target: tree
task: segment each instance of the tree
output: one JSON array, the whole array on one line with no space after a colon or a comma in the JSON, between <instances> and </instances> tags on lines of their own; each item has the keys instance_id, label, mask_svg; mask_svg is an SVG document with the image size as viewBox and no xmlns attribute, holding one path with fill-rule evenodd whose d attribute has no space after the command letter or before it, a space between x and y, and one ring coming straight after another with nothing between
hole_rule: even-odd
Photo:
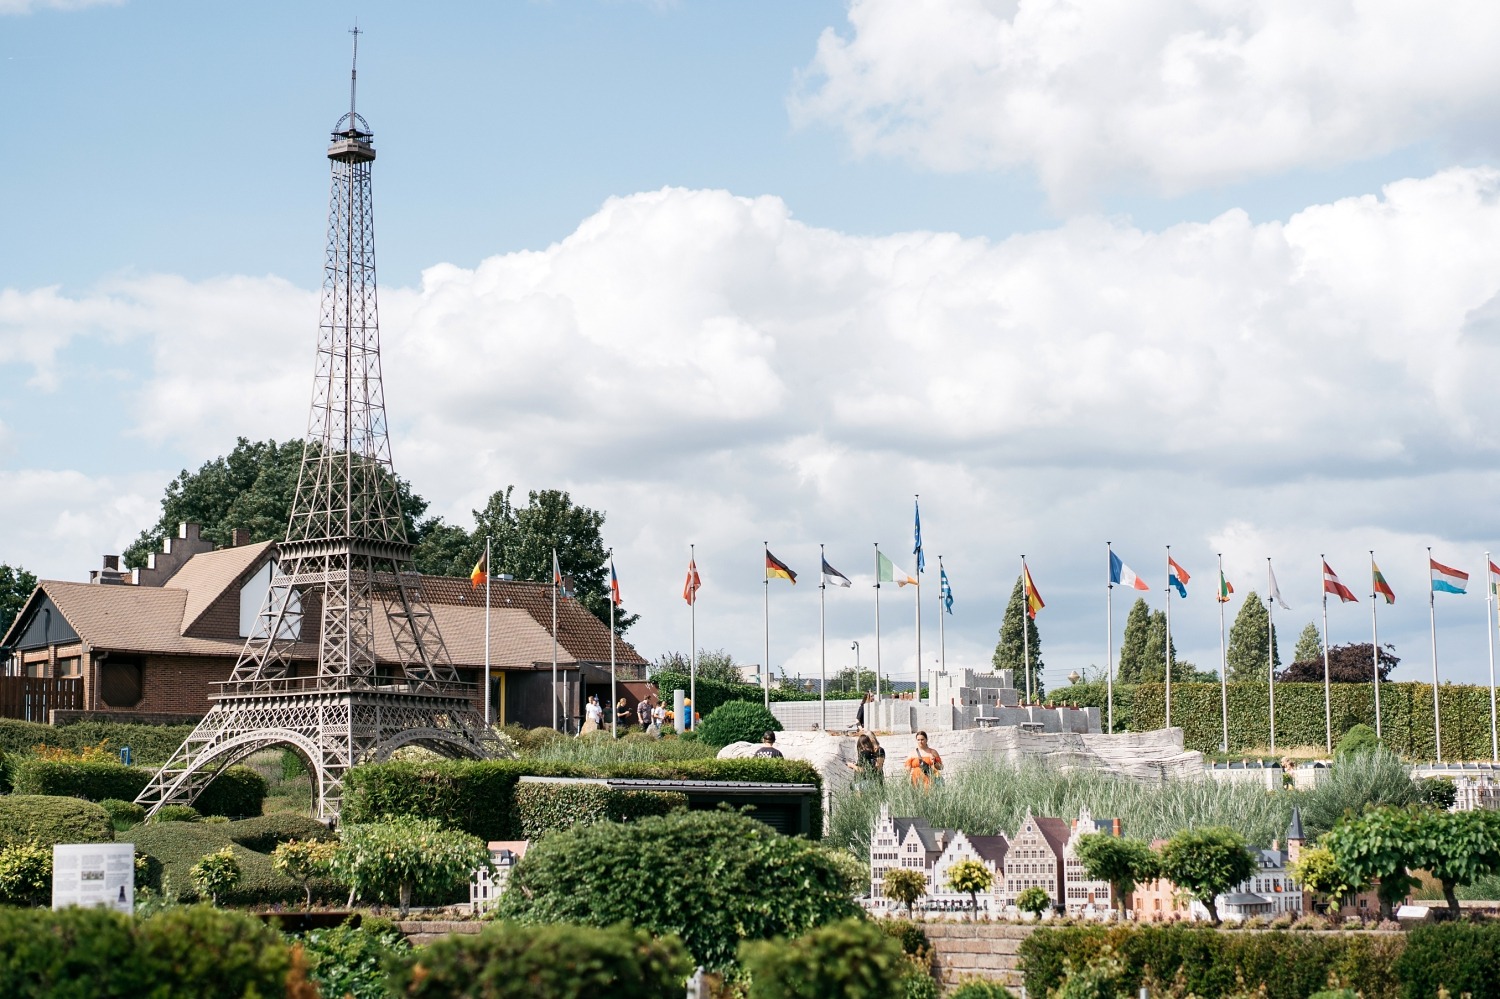
<instances>
[{"instance_id":1,"label":"tree","mask_svg":"<svg viewBox=\"0 0 1500 999\"><path fill-rule=\"evenodd\" d=\"M4 635L32 592L37 587L37 577L19 566L13 567L5 563L0 563L0 636Z\"/></svg>"},{"instance_id":2,"label":"tree","mask_svg":"<svg viewBox=\"0 0 1500 999\"><path fill-rule=\"evenodd\" d=\"M330 872L338 845L329 841L306 840L292 840L279 844L271 854L273 869L292 880L301 882L304 888L307 907L312 908L311 883L315 877L324 876Z\"/></svg>"},{"instance_id":3,"label":"tree","mask_svg":"<svg viewBox=\"0 0 1500 999\"><path fill-rule=\"evenodd\" d=\"M1331 647L1328 651L1328 679L1334 683L1372 683L1374 673L1371 649L1371 643L1349 643ZM1324 682L1324 660L1321 646L1310 660L1299 658L1277 675L1278 682ZM1381 681L1386 682L1391 671L1399 664L1400 660L1394 653L1392 644L1381 646L1379 656Z\"/></svg>"},{"instance_id":4,"label":"tree","mask_svg":"<svg viewBox=\"0 0 1500 999\"><path fill-rule=\"evenodd\" d=\"M905 868L891 868L886 870L882 882L885 897L906 906L910 918L914 903L926 893L927 881L922 872Z\"/></svg>"},{"instance_id":5,"label":"tree","mask_svg":"<svg viewBox=\"0 0 1500 999\"><path fill-rule=\"evenodd\" d=\"M1378 881L1377 892L1383 918L1390 918L1394 906L1404 898L1417 881L1408 873L1416 857L1413 847L1413 812L1402 808L1386 806L1367 810L1359 815L1347 817L1322 837L1321 844L1333 853L1340 867L1352 881L1361 884L1372 884Z\"/></svg>"},{"instance_id":6,"label":"tree","mask_svg":"<svg viewBox=\"0 0 1500 999\"><path fill-rule=\"evenodd\" d=\"M444 829L436 820L402 816L382 823L345 825L340 832L340 843L331 864L334 875L352 886L357 894L373 893L381 901L396 897L401 917L407 916L414 894L447 891L469 879L477 869L494 869L486 845L478 838L456 830Z\"/></svg>"},{"instance_id":7,"label":"tree","mask_svg":"<svg viewBox=\"0 0 1500 999\"><path fill-rule=\"evenodd\" d=\"M1266 679L1269 659L1275 659L1270 668L1278 668L1281 664L1274 634L1267 634L1271 624L1268 609L1253 589L1247 595L1230 629L1226 652L1226 660L1229 680L1237 682L1262 681Z\"/></svg>"},{"instance_id":8,"label":"tree","mask_svg":"<svg viewBox=\"0 0 1500 999\"><path fill-rule=\"evenodd\" d=\"M200 894L209 894L212 904L217 905L220 895L233 887L241 879L241 869L234 855L232 847L227 846L219 850L204 856L190 870L190 877L194 886Z\"/></svg>"},{"instance_id":9,"label":"tree","mask_svg":"<svg viewBox=\"0 0 1500 999\"><path fill-rule=\"evenodd\" d=\"M1025 613L1025 598L1022 577L1018 576L999 631L999 639L992 658L994 669L1014 669L1015 687L1024 694L1028 689L1026 668L1029 664L1031 672L1031 690L1036 700L1041 701L1045 693L1042 678L1043 665L1039 633L1034 619ZM1029 641L1030 664L1025 662L1026 645Z\"/></svg>"},{"instance_id":10,"label":"tree","mask_svg":"<svg viewBox=\"0 0 1500 999\"><path fill-rule=\"evenodd\" d=\"M1343 757L1348 754L1370 752L1382 745L1373 728L1363 723L1358 723L1351 727L1343 736L1335 748L1335 758Z\"/></svg>"},{"instance_id":11,"label":"tree","mask_svg":"<svg viewBox=\"0 0 1500 999\"><path fill-rule=\"evenodd\" d=\"M1340 866L1336 857L1331 850L1321 846L1307 849L1288 868L1292 878L1306 890L1325 899L1331 911L1336 912L1341 906L1344 898L1358 891L1361 886Z\"/></svg>"},{"instance_id":12,"label":"tree","mask_svg":"<svg viewBox=\"0 0 1500 999\"><path fill-rule=\"evenodd\" d=\"M1315 622L1309 622L1300 634L1293 653L1293 662L1306 661L1321 659L1323 650L1321 634Z\"/></svg>"},{"instance_id":13,"label":"tree","mask_svg":"<svg viewBox=\"0 0 1500 999\"><path fill-rule=\"evenodd\" d=\"M1039 917L1052 904L1047 889L1034 885L1024 889L1017 895L1015 903L1019 910Z\"/></svg>"},{"instance_id":14,"label":"tree","mask_svg":"<svg viewBox=\"0 0 1500 999\"><path fill-rule=\"evenodd\" d=\"M731 653L723 649L709 650L699 648L697 659L697 679L724 683L737 684L745 682ZM651 673L668 672L679 672L685 675L689 674L692 665L687 655L678 651L662 653L653 664Z\"/></svg>"},{"instance_id":15,"label":"tree","mask_svg":"<svg viewBox=\"0 0 1500 999\"><path fill-rule=\"evenodd\" d=\"M739 701L727 701L713 709L703 720L698 728L698 737L708 745L722 747L738 742L759 743L765 731L783 731L782 723L759 702Z\"/></svg>"},{"instance_id":16,"label":"tree","mask_svg":"<svg viewBox=\"0 0 1500 999\"><path fill-rule=\"evenodd\" d=\"M1165 611L1158 610L1149 614L1141 656L1137 682L1150 683L1163 683L1166 675L1166 650L1168 643L1167 621ZM1177 658L1175 648L1175 641L1171 641L1172 665L1172 678L1174 682L1189 682L1197 679L1194 664Z\"/></svg>"},{"instance_id":17,"label":"tree","mask_svg":"<svg viewBox=\"0 0 1500 999\"><path fill-rule=\"evenodd\" d=\"M1144 598L1137 598L1128 614L1120 650L1117 679L1121 684L1135 684L1141 682L1146 660L1146 651L1151 619L1151 611Z\"/></svg>"},{"instance_id":18,"label":"tree","mask_svg":"<svg viewBox=\"0 0 1500 999\"><path fill-rule=\"evenodd\" d=\"M1500 813L1488 810L1473 810L1450 812L1419 808L1412 813L1412 866L1427 871L1440 882L1452 916L1457 919L1461 912L1455 889L1500 870Z\"/></svg>"},{"instance_id":19,"label":"tree","mask_svg":"<svg viewBox=\"0 0 1500 999\"><path fill-rule=\"evenodd\" d=\"M1126 898L1135 888L1138 883L1156 877L1161 861L1153 849L1144 841L1099 833L1082 836L1074 850L1090 879L1109 881L1117 910L1123 914Z\"/></svg>"},{"instance_id":20,"label":"tree","mask_svg":"<svg viewBox=\"0 0 1500 999\"><path fill-rule=\"evenodd\" d=\"M971 908L977 920L977 893L988 891L993 881L993 873L982 862L970 858L957 861L951 866L948 873L948 885L955 891L969 894L971 899Z\"/></svg>"},{"instance_id":21,"label":"tree","mask_svg":"<svg viewBox=\"0 0 1500 999\"><path fill-rule=\"evenodd\" d=\"M1212 922L1216 925L1221 921L1216 906L1217 897L1252 876L1255 870L1255 862L1244 839L1238 832L1226 827L1208 827L1200 829L1181 830L1171 838L1161 851L1161 874L1205 906Z\"/></svg>"}]
</instances>

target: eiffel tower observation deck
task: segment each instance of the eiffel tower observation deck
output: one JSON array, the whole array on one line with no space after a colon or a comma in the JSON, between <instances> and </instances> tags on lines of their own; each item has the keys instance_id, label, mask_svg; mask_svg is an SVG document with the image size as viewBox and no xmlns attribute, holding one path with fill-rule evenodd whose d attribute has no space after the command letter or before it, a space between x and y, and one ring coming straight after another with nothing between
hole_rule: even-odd
<instances>
[{"instance_id":1,"label":"eiffel tower observation deck","mask_svg":"<svg viewBox=\"0 0 1500 999\"><path fill-rule=\"evenodd\" d=\"M208 714L137 798L153 814L166 804L191 804L221 769L270 746L290 746L307 760L314 783L316 815L337 819L347 770L360 762L383 760L399 747L416 743L453 758L502 756L502 745L473 705L474 686L459 679L415 573L392 462L381 374L371 179L376 154L369 125L355 109L356 71L351 71L350 111L337 121L327 153L332 169L327 247L311 412L295 500L267 600L227 682L222 683ZM389 629L396 653L381 660L376 654L376 628ZM299 645L317 644L317 664L293 660Z\"/></svg>"}]
</instances>

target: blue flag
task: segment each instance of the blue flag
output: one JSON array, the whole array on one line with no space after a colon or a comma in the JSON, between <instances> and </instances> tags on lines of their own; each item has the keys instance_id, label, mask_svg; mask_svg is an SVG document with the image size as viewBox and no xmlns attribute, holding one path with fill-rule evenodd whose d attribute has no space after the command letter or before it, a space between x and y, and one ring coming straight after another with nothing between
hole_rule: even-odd
<instances>
[{"instance_id":1,"label":"blue flag","mask_svg":"<svg viewBox=\"0 0 1500 999\"><path fill-rule=\"evenodd\" d=\"M944 607L946 613L952 615L953 597L951 587L945 568L940 567L940 601Z\"/></svg>"},{"instance_id":2,"label":"blue flag","mask_svg":"<svg viewBox=\"0 0 1500 999\"><path fill-rule=\"evenodd\" d=\"M919 504L914 503L915 514L914 531L914 554L916 558L916 569L919 574L925 570L925 559L921 536Z\"/></svg>"}]
</instances>

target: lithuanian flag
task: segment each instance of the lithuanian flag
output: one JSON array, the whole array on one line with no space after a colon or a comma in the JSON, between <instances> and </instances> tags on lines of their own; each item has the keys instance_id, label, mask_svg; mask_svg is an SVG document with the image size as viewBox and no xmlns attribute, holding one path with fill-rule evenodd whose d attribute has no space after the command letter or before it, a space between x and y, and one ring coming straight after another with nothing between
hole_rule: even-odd
<instances>
[{"instance_id":1,"label":"lithuanian flag","mask_svg":"<svg viewBox=\"0 0 1500 999\"><path fill-rule=\"evenodd\" d=\"M797 574L784 563L766 549L765 553L766 567L766 578L785 578L795 586Z\"/></svg>"},{"instance_id":2,"label":"lithuanian flag","mask_svg":"<svg viewBox=\"0 0 1500 999\"><path fill-rule=\"evenodd\" d=\"M1395 603L1395 595L1382 573L1372 559L1372 583L1375 594L1384 597L1388 605Z\"/></svg>"}]
</instances>

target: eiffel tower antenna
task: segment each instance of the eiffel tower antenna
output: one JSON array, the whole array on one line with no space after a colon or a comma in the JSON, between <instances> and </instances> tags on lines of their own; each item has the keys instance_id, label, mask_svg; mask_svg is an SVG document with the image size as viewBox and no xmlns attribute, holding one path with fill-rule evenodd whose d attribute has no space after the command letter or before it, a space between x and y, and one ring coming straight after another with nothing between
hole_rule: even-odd
<instances>
[{"instance_id":1,"label":"eiffel tower antenna","mask_svg":"<svg viewBox=\"0 0 1500 999\"><path fill-rule=\"evenodd\" d=\"M356 106L358 37L361 33L356 21L355 25L349 32L353 37L353 53L351 65L350 110L351 117L355 114Z\"/></svg>"},{"instance_id":2,"label":"eiffel tower antenna","mask_svg":"<svg viewBox=\"0 0 1500 999\"><path fill-rule=\"evenodd\" d=\"M265 602L228 681L222 684L209 713L136 799L153 814L165 804L191 804L220 770L264 748L288 744L310 762L319 818L337 818L346 772L360 762L382 760L400 746L417 743L449 756L487 757L503 755L501 744L474 706L474 686L459 679L414 571L397 478L392 464L381 373L371 187L373 132L356 110L352 68L350 110L335 126L327 152L332 174L322 305L308 432L292 511Z\"/></svg>"}]
</instances>

